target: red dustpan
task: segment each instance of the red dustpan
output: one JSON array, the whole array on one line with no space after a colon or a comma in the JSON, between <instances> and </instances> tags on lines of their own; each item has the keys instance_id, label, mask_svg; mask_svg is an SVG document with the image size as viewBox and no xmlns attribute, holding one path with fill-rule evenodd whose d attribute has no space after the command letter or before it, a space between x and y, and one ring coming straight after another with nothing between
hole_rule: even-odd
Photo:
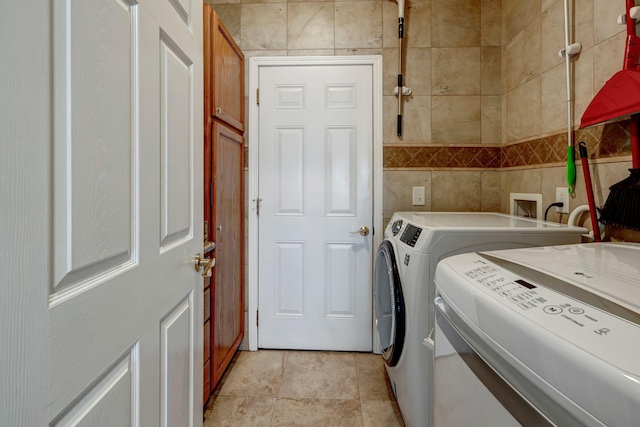
<instances>
[{"instance_id":1,"label":"red dustpan","mask_svg":"<svg viewBox=\"0 0 640 427\"><path fill-rule=\"evenodd\" d=\"M631 114L630 130L631 134L632 158L632 168L630 177L610 187L610 194L601 213L601 221L610 226L640 230L640 67L638 63L638 58L640 51L640 39L636 33L636 20L631 18L631 9L635 7L635 0L626 0L626 16L627 36L623 69L608 80L589 105L582 117L580 128L607 122Z\"/></svg>"}]
</instances>

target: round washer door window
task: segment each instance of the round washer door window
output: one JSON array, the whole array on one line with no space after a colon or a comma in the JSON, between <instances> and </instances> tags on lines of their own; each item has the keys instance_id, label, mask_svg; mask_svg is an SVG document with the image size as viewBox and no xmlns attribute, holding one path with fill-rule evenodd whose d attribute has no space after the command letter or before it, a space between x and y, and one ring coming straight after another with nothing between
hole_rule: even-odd
<instances>
[{"instance_id":1,"label":"round washer door window","mask_svg":"<svg viewBox=\"0 0 640 427\"><path fill-rule=\"evenodd\" d=\"M405 332L405 310L399 274L392 245L389 241L384 240L379 247L376 256L374 281L375 285L375 306L376 324L382 350L383 359L388 366L395 366L401 356Z\"/></svg>"}]
</instances>

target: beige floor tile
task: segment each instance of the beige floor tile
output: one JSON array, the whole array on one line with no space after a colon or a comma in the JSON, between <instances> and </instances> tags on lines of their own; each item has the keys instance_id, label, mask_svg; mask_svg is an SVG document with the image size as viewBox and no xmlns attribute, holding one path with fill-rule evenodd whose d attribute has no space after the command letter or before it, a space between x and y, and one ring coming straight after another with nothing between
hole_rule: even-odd
<instances>
[{"instance_id":1,"label":"beige floor tile","mask_svg":"<svg viewBox=\"0 0 640 427\"><path fill-rule=\"evenodd\" d=\"M304 399L298 400L282 399L278 399L276 403L271 426L317 426L348 427L363 426L362 414L359 400L326 400Z\"/></svg>"},{"instance_id":2,"label":"beige floor tile","mask_svg":"<svg viewBox=\"0 0 640 427\"><path fill-rule=\"evenodd\" d=\"M282 398L301 399L305 398L316 399L359 399L356 376L356 371L353 353L303 352L288 352L285 370L278 397Z\"/></svg>"},{"instance_id":3,"label":"beige floor tile","mask_svg":"<svg viewBox=\"0 0 640 427\"><path fill-rule=\"evenodd\" d=\"M227 426L403 426L402 418L387 378L382 359L379 355L359 353L262 351L256 352L238 352L206 407L204 427ZM280 389L280 398L276 397Z\"/></svg>"},{"instance_id":4,"label":"beige floor tile","mask_svg":"<svg viewBox=\"0 0 640 427\"><path fill-rule=\"evenodd\" d=\"M361 403L362 407L363 421L365 427L381 427L385 426L389 427L396 426L405 426L398 407L396 401L362 401Z\"/></svg>"},{"instance_id":5,"label":"beige floor tile","mask_svg":"<svg viewBox=\"0 0 640 427\"><path fill-rule=\"evenodd\" d=\"M244 397L217 396L212 398L206 410L205 415L204 427L241 427L248 426L257 427L270 425L276 402L276 398L270 398L258 397L256 398Z\"/></svg>"},{"instance_id":6,"label":"beige floor tile","mask_svg":"<svg viewBox=\"0 0 640 427\"><path fill-rule=\"evenodd\" d=\"M284 371L286 352L262 350L257 352L239 352L236 358L218 387L214 393L222 396L251 397L277 397Z\"/></svg>"},{"instance_id":7,"label":"beige floor tile","mask_svg":"<svg viewBox=\"0 0 640 427\"><path fill-rule=\"evenodd\" d=\"M358 387L361 400L389 401L395 400L392 389L388 381L386 372L384 366L384 361L380 355L372 354L355 354L355 360L357 373Z\"/></svg>"}]
</instances>

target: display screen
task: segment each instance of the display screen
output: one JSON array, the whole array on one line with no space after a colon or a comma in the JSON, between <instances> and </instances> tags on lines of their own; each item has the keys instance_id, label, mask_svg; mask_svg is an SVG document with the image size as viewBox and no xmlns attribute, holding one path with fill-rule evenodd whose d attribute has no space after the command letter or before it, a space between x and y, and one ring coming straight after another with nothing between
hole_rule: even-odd
<instances>
[{"instance_id":1,"label":"display screen","mask_svg":"<svg viewBox=\"0 0 640 427\"><path fill-rule=\"evenodd\" d=\"M515 283L517 283L529 289L535 289L536 287L536 286L525 281L521 279L517 279L519 280L515 280Z\"/></svg>"},{"instance_id":2,"label":"display screen","mask_svg":"<svg viewBox=\"0 0 640 427\"><path fill-rule=\"evenodd\" d=\"M418 239L422 229L407 223L405 230L402 235L400 239L403 242L413 247L414 247Z\"/></svg>"}]
</instances>

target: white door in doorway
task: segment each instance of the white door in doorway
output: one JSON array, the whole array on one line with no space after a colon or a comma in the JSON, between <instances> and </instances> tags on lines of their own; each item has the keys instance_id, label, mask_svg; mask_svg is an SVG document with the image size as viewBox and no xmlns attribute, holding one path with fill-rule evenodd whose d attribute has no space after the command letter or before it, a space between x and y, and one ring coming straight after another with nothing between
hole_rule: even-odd
<instances>
[{"instance_id":1,"label":"white door in doorway","mask_svg":"<svg viewBox=\"0 0 640 427\"><path fill-rule=\"evenodd\" d=\"M202 1L140 0L94 0L90 1L19 2L3 5L2 32L13 36L0 83L4 101L17 110L6 116L4 107L0 123L2 173L1 193L0 260L3 289L0 329L0 424L8 426L202 426L202 277L193 269L193 256L202 250L202 55Z\"/></svg>"},{"instance_id":2,"label":"white door in doorway","mask_svg":"<svg viewBox=\"0 0 640 427\"><path fill-rule=\"evenodd\" d=\"M259 215L259 348L371 351L372 347L372 236L370 231L360 234L358 230L371 230L373 221L372 172L373 135L372 112L372 67L368 65L316 65L300 66L261 67L259 79L260 96L259 115L259 192L261 200Z\"/></svg>"}]
</instances>

